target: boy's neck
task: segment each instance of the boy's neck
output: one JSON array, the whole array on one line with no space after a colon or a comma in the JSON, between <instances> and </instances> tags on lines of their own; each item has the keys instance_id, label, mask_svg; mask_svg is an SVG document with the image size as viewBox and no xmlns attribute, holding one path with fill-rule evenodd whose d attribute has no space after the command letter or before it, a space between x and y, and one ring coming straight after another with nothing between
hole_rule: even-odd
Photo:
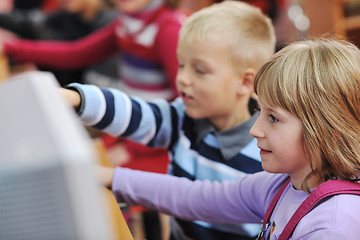
<instances>
[{"instance_id":1,"label":"boy's neck","mask_svg":"<svg viewBox=\"0 0 360 240\"><path fill-rule=\"evenodd\" d=\"M251 118L251 114L249 110L249 102L250 96L241 96L237 101L231 108L233 110L227 110L229 111L228 116L221 116L214 118L209 118L209 120L214 127L217 131L222 131L227 130L240 125L247 121Z\"/></svg>"},{"instance_id":2,"label":"boy's neck","mask_svg":"<svg viewBox=\"0 0 360 240\"><path fill-rule=\"evenodd\" d=\"M221 131L227 130L237 126L247 121L251 118L251 115L249 111L247 110L240 115L235 116L235 115L225 119L223 118L214 119L216 118L209 119L209 120L216 130Z\"/></svg>"}]
</instances>

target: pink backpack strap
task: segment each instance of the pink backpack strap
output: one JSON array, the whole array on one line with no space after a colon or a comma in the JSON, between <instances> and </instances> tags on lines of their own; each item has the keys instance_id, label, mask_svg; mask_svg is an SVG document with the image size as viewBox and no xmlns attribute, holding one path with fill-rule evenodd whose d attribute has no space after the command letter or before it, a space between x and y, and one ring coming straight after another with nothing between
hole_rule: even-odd
<instances>
[{"instance_id":1,"label":"pink backpack strap","mask_svg":"<svg viewBox=\"0 0 360 240\"><path fill-rule=\"evenodd\" d=\"M289 176L282 185L272 200L266 211L264 216L261 222L262 224L260 232L256 239L259 240L263 239L264 236L268 228L269 224L269 222L268 224L271 215L278 201L285 189L287 187L291 180Z\"/></svg>"},{"instance_id":2,"label":"pink backpack strap","mask_svg":"<svg viewBox=\"0 0 360 240\"><path fill-rule=\"evenodd\" d=\"M327 197L339 194L353 194L360 195L360 183L356 182L353 182L345 180L331 180L321 184L317 187L315 189L305 200L296 211L291 218L280 235L279 240L289 239L298 223L309 211L313 209L316 204L323 199Z\"/></svg>"}]
</instances>

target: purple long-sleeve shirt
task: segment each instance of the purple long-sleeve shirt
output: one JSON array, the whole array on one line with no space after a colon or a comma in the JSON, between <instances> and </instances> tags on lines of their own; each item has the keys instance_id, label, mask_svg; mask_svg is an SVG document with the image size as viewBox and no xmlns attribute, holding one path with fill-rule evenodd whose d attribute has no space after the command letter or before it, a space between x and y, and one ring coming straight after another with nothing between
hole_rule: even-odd
<instances>
[{"instance_id":1,"label":"purple long-sleeve shirt","mask_svg":"<svg viewBox=\"0 0 360 240\"><path fill-rule=\"evenodd\" d=\"M162 174L157 174L121 168L116 168L113 179L113 192L118 201L125 201L131 205L139 205L190 220L199 220L222 223L234 223L249 222L260 223L267 208L277 191L286 180L287 174L272 174L265 172L246 175L237 182L226 182L194 181ZM319 239L334 240L359 239L360 233L360 195L341 194L330 198L315 208L300 221L293 234L291 239ZM282 195L270 219L271 224L275 221L276 226L270 239L269 234L270 230L266 233L267 239L274 240L278 237L292 215L308 195L306 192L294 189L290 183Z\"/></svg>"}]
</instances>

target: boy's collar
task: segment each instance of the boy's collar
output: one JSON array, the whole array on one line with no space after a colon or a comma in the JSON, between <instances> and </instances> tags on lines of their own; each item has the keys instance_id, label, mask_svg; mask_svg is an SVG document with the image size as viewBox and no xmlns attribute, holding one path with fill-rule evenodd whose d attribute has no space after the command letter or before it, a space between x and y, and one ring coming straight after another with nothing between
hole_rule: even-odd
<instances>
[{"instance_id":1,"label":"boy's collar","mask_svg":"<svg viewBox=\"0 0 360 240\"><path fill-rule=\"evenodd\" d=\"M216 131L208 119L203 119L195 120L198 131L197 137L196 141L197 145L201 142L208 133L212 133L216 138L218 142L220 150L223 156L227 160L231 160L234 156L238 154L242 148L246 146L249 142L253 140L253 137L250 136L249 130L256 120L258 116L258 113L254 113L249 120L239 125L227 130L223 131Z\"/></svg>"}]
</instances>

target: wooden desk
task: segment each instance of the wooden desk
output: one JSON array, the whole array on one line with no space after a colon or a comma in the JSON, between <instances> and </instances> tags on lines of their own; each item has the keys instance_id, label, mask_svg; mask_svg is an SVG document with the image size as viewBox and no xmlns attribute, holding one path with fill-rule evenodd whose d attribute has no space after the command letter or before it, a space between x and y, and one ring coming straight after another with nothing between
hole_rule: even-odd
<instances>
[{"instance_id":1,"label":"wooden desk","mask_svg":"<svg viewBox=\"0 0 360 240\"><path fill-rule=\"evenodd\" d=\"M7 57L3 55L0 55L0 82L5 81L8 77L9 79L10 73L10 68L9 66Z\"/></svg>"},{"instance_id":2,"label":"wooden desk","mask_svg":"<svg viewBox=\"0 0 360 240\"><path fill-rule=\"evenodd\" d=\"M109 211L112 221L111 221L113 224L112 229L114 229L114 233L116 240L133 240L133 238L125 220L123 216L119 206L111 191L110 190L106 188L102 188L103 193L107 199L107 203L109 207Z\"/></svg>"},{"instance_id":3,"label":"wooden desk","mask_svg":"<svg viewBox=\"0 0 360 240\"><path fill-rule=\"evenodd\" d=\"M102 189L106 197L108 203L110 215L112 219L113 227L115 235L117 240L133 240L133 238L127 224L125 220L118 204L115 198L110 190L104 187ZM101 141L95 140L94 141L94 142L99 158L98 158L101 165L106 166L111 166L111 164L107 157L107 155L104 147Z\"/></svg>"},{"instance_id":4,"label":"wooden desk","mask_svg":"<svg viewBox=\"0 0 360 240\"><path fill-rule=\"evenodd\" d=\"M39 70L37 68L34 64L29 63L19 64L14 66L10 66L9 63L8 59L5 55L1 55L0 53L0 82L4 81L10 77L16 75L16 74L20 74L27 71L35 71Z\"/></svg>"}]
</instances>

